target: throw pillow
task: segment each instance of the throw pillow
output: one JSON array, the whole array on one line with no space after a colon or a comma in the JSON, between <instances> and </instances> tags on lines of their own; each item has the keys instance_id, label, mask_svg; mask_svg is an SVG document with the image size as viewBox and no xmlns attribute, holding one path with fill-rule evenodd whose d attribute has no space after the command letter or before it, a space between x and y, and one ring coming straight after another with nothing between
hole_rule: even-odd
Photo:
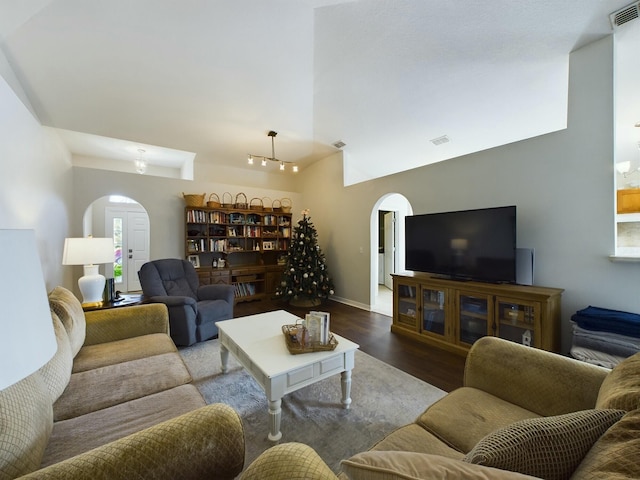
<instances>
[{"instance_id":1,"label":"throw pillow","mask_svg":"<svg viewBox=\"0 0 640 480\"><path fill-rule=\"evenodd\" d=\"M583 480L618 479L640 479L640 462L638 462L638 453L640 449L640 409L628 413L600 437L576 469L571 479Z\"/></svg>"},{"instance_id":2,"label":"throw pillow","mask_svg":"<svg viewBox=\"0 0 640 480\"><path fill-rule=\"evenodd\" d=\"M341 462L343 473L351 480L419 480L423 479L472 480L519 480L532 479L533 477L483 466L466 463L458 459L449 458L438 455L403 451L369 451L357 454L347 460Z\"/></svg>"},{"instance_id":3,"label":"throw pillow","mask_svg":"<svg viewBox=\"0 0 640 480\"><path fill-rule=\"evenodd\" d=\"M620 409L628 411L634 410L640 407L640 374L640 353L627 358L617 365L607 376L604 380L600 388L596 404L596 408L607 409Z\"/></svg>"},{"instance_id":4,"label":"throw pillow","mask_svg":"<svg viewBox=\"0 0 640 480\"><path fill-rule=\"evenodd\" d=\"M483 438L463 459L468 462L494 467L552 480L560 480L568 478L573 472L593 445L603 433L623 416L626 412L618 410L601 410L593 409L550 417L533 418L516 422L506 427L497 430Z\"/></svg>"}]
</instances>

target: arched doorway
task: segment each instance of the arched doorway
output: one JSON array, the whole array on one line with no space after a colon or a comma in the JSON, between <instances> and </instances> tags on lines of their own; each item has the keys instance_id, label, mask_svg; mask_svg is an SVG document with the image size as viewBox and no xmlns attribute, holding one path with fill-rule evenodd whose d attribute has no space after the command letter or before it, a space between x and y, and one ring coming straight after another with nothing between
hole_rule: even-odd
<instances>
[{"instance_id":1,"label":"arched doorway","mask_svg":"<svg viewBox=\"0 0 640 480\"><path fill-rule=\"evenodd\" d=\"M115 246L114 263L105 265L105 277L114 278L116 289L124 293L141 291L137 273L142 265L149 260L150 244L150 238L149 231L150 225L148 213L144 207L133 199L116 195L111 195L97 199L86 209L83 219L83 232L84 236L92 235L96 237L113 237Z\"/></svg>"},{"instance_id":2,"label":"arched doorway","mask_svg":"<svg viewBox=\"0 0 640 480\"><path fill-rule=\"evenodd\" d=\"M379 198L371 211L371 247L370 310L391 316L393 307L392 303L391 280L391 274L404 270L404 217L412 214L412 208L408 200L403 195L396 193L388 193Z\"/></svg>"}]
</instances>

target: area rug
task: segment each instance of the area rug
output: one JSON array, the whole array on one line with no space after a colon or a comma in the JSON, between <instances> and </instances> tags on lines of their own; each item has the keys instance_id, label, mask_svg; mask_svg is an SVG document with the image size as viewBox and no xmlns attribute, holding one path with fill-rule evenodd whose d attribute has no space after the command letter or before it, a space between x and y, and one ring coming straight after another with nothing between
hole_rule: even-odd
<instances>
[{"instance_id":1,"label":"area rug","mask_svg":"<svg viewBox=\"0 0 640 480\"><path fill-rule=\"evenodd\" d=\"M429 405L444 396L445 392L360 351L356 351L355 367L352 373L351 406L349 410L342 409L341 400L340 374L286 395L282 401L281 442L300 442L313 447L323 460L336 472L340 472L340 461L355 454L366 450L396 428L414 421ZM264 393L259 385L230 354L229 359L229 372L222 375L218 340L212 340L179 350L198 388L208 403L224 403L233 407L240 415L243 421L246 438L246 466L261 453L275 444L267 439L269 426L268 403Z\"/></svg>"}]
</instances>

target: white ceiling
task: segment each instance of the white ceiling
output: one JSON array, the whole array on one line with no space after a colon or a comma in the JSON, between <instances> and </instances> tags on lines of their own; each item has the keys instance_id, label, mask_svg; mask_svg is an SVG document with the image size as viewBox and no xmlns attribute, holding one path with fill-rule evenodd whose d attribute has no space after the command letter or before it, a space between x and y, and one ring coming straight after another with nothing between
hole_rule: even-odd
<instances>
[{"instance_id":1,"label":"white ceiling","mask_svg":"<svg viewBox=\"0 0 640 480\"><path fill-rule=\"evenodd\" d=\"M363 0L359 1L277 0L0 0L0 45L43 125L64 130L63 135L74 154L135 161L136 145L147 145L151 164L175 153L202 164L246 167L246 154L271 155L270 130L276 130L276 157L305 166L338 150L332 144L340 139L344 143L346 185L566 128L568 53L612 32L607 15L629 4L629 0L448 0ZM436 147L430 140L447 135L450 142Z\"/></svg>"}]
</instances>

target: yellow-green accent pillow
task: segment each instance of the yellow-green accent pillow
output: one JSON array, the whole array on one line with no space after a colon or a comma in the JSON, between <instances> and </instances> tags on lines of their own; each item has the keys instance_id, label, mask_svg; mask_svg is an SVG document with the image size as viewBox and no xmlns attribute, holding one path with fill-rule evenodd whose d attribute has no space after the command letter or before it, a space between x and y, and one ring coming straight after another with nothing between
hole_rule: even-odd
<instances>
[{"instance_id":1,"label":"yellow-green accent pillow","mask_svg":"<svg viewBox=\"0 0 640 480\"><path fill-rule=\"evenodd\" d=\"M498 470L494 468L466 463L460 460L437 455L403 451L370 451L357 454L348 459L341 462L343 473L351 480L430 480L434 479L461 480L519 480L532 479L533 477L516 473Z\"/></svg>"},{"instance_id":2,"label":"yellow-green accent pillow","mask_svg":"<svg viewBox=\"0 0 640 480\"><path fill-rule=\"evenodd\" d=\"M636 479L640 478L640 463L637 458L640 451L640 409L628 413L610 428L599 438L574 472L571 479L590 480Z\"/></svg>"},{"instance_id":3,"label":"yellow-green accent pillow","mask_svg":"<svg viewBox=\"0 0 640 480\"><path fill-rule=\"evenodd\" d=\"M619 409L630 411L640 408L640 353L627 358L617 365L607 376L604 380L600 388L596 404L596 408L607 409Z\"/></svg>"},{"instance_id":4,"label":"yellow-green accent pillow","mask_svg":"<svg viewBox=\"0 0 640 480\"><path fill-rule=\"evenodd\" d=\"M493 432L485 437L465 456L464 461L503 469L552 480L560 480L568 478L574 471L599 437L626 413L620 410L603 410L593 409L556 416L536 418L519 421Z\"/></svg>"}]
</instances>

